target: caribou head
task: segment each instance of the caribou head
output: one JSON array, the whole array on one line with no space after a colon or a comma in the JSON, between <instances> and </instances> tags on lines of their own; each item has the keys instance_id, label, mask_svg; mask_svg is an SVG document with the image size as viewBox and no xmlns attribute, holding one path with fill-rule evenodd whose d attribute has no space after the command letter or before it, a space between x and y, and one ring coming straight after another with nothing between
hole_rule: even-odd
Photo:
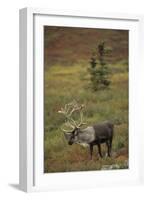
<instances>
[{"instance_id":1,"label":"caribou head","mask_svg":"<svg viewBox=\"0 0 147 200\"><path fill-rule=\"evenodd\" d=\"M78 134L80 130L81 132L81 127L87 123L83 122L83 109L85 106L83 104L79 105L75 100L70 103L66 104L65 104L64 108L60 108L62 109L57 112L61 114L65 117L65 119L64 128L61 128L61 129L64 133L65 137L67 140L69 145L73 145L71 144L78 142ZM78 115L78 121L74 119L73 115Z\"/></svg>"}]
</instances>

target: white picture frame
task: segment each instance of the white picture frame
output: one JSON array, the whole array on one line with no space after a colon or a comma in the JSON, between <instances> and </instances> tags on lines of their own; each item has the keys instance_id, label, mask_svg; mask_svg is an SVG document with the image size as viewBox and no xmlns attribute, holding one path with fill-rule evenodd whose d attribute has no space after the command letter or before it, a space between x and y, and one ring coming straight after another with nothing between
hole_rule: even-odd
<instances>
[{"instance_id":1,"label":"white picture frame","mask_svg":"<svg viewBox=\"0 0 147 200\"><path fill-rule=\"evenodd\" d=\"M37 191L60 190L73 189L88 188L105 186L130 185L139 184L143 183L143 123L140 108L141 102L139 95L142 87L140 79L141 80L143 73L143 17L139 15L120 14L108 13L97 13L85 11L56 11L45 9L24 8L20 10L20 151L20 189L27 192ZM94 27L120 29L124 29L129 30L129 111L129 169L123 170L78 172L46 174L43 173L43 66L43 31L42 27L45 25L54 25L86 27Z\"/></svg>"}]
</instances>

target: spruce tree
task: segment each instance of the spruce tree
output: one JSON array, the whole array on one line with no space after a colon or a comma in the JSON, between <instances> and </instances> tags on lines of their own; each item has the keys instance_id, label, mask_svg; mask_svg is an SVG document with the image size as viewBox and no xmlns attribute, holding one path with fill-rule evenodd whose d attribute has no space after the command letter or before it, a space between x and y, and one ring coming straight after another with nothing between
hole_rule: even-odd
<instances>
[{"instance_id":1,"label":"spruce tree","mask_svg":"<svg viewBox=\"0 0 147 200\"><path fill-rule=\"evenodd\" d=\"M108 87L110 84L111 83L109 77L110 79L110 72L107 64L105 58L106 53L108 52L104 42L100 42L98 45L97 52L97 57L99 62L98 63L96 57L94 56L91 57L90 64L89 72L91 76L91 81L93 90L96 91L100 89L103 89L108 88ZM98 64L99 63L99 66Z\"/></svg>"}]
</instances>

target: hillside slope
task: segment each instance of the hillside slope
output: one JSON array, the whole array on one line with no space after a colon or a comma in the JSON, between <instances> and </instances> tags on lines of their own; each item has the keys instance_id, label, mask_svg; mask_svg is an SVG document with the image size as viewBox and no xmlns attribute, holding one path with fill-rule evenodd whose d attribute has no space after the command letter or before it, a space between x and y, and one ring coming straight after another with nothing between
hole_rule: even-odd
<instances>
[{"instance_id":1,"label":"hillside slope","mask_svg":"<svg viewBox=\"0 0 147 200\"><path fill-rule=\"evenodd\" d=\"M105 41L107 46L112 48L112 51L107 58L109 62L113 63L117 61L123 60L127 60L128 58L128 31L124 30L112 30L108 29L106 32L106 29L97 29L83 28L57 27L45 26L44 29L44 55L45 67L53 65L53 64L70 65L81 62L85 62L83 63L89 62L89 60L92 54L97 48L98 43L103 40L104 41Z\"/></svg>"}]
</instances>

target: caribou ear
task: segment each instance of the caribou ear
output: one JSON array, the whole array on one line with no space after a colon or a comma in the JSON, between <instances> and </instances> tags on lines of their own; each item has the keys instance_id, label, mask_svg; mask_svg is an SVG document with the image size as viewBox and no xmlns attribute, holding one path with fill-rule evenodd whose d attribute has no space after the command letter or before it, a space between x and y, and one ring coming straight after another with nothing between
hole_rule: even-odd
<instances>
[{"instance_id":1,"label":"caribou ear","mask_svg":"<svg viewBox=\"0 0 147 200\"><path fill-rule=\"evenodd\" d=\"M68 133L64 132L64 135L67 140L69 140L71 136L72 133L70 132Z\"/></svg>"}]
</instances>

